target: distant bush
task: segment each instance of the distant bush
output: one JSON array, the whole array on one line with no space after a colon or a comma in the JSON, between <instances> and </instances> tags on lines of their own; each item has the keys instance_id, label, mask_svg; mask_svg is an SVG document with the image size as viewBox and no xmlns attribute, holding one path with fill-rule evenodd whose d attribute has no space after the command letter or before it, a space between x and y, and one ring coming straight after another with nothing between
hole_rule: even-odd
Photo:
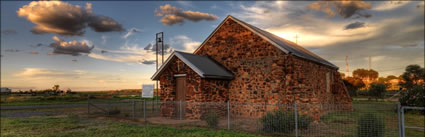
<instances>
[{"instance_id":1,"label":"distant bush","mask_svg":"<svg viewBox=\"0 0 425 137\"><path fill-rule=\"evenodd\" d=\"M377 83L371 83L370 86L369 90L369 94L375 98L377 100L379 98L383 98L385 91L386 93L386 88L387 88L385 84Z\"/></svg>"},{"instance_id":2,"label":"distant bush","mask_svg":"<svg viewBox=\"0 0 425 137\"><path fill-rule=\"evenodd\" d=\"M292 132L295 128L295 116L293 112L288 112L276 110L277 111L270 112L263 116L260 120L262 124L262 130L265 132L273 132L288 133ZM299 115L298 118L298 128L301 129L307 129L310 123L313 121L311 117L304 115Z\"/></svg>"},{"instance_id":3,"label":"distant bush","mask_svg":"<svg viewBox=\"0 0 425 137\"><path fill-rule=\"evenodd\" d=\"M217 115L218 114L212 111L208 111L208 112L204 114L201 118L202 120L203 118L204 122L205 120L208 125L209 126L213 128L217 128L218 126L219 120L219 116Z\"/></svg>"},{"instance_id":4,"label":"distant bush","mask_svg":"<svg viewBox=\"0 0 425 137\"><path fill-rule=\"evenodd\" d=\"M358 96L369 96L369 92L366 90L358 90L357 93Z\"/></svg>"},{"instance_id":5,"label":"distant bush","mask_svg":"<svg viewBox=\"0 0 425 137\"><path fill-rule=\"evenodd\" d=\"M118 109L111 109L113 110L109 110L107 114L110 115L117 115L121 113L122 112Z\"/></svg>"},{"instance_id":6,"label":"distant bush","mask_svg":"<svg viewBox=\"0 0 425 137\"><path fill-rule=\"evenodd\" d=\"M383 119L379 119L376 115L371 113L368 113L361 116L359 122L358 120L357 135L359 137L383 137L385 132L385 122Z\"/></svg>"}]
</instances>

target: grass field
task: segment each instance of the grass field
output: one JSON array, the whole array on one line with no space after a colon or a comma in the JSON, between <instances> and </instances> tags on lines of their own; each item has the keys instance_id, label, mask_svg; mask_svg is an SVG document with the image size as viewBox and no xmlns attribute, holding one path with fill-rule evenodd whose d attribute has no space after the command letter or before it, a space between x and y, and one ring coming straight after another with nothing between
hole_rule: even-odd
<instances>
[{"instance_id":1,"label":"grass field","mask_svg":"<svg viewBox=\"0 0 425 137\"><path fill-rule=\"evenodd\" d=\"M114 121L103 119L92 119L82 118L77 115L70 115L66 116L51 116L43 117L19 118L1 118L1 136L4 137L27 136L56 137L79 137L83 136L104 137L126 136L131 137L161 137L165 136L170 137L176 136L195 137L209 137L213 136L228 137L256 137L257 135L233 131L199 128L171 127L156 125L148 125L131 123L120 121Z\"/></svg>"},{"instance_id":2,"label":"grass field","mask_svg":"<svg viewBox=\"0 0 425 137\"><path fill-rule=\"evenodd\" d=\"M228 131L194 127L179 128L166 126L154 125L148 125L132 124L124 122L82 118L74 115L66 116L49 116L22 118L1 118L1 136L27 136L31 135L38 136L255 136L255 134ZM355 112L343 112L329 113L321 117L321 122L327 125L312 133L305 133L309 136L315 136L315 133L338 136L334 134L349 136L356 136L357 128L357 122L361 115L370 112L377 114L385 120L387 136L393 136L398 135L398 131L397 114L395 108L397 102L389 101L372 101L365 100L363 101L353 101ZM115 101L129 99L141 99L139 95L123 94L91 93L78 93L59 96L46 96L40 95L36 96L26 95L11 95L1 96L1 106L38 105L63 104L86 104L88 95L95 96L93 99L100 100ZM405 120L407 126L415 126L424 127L425 116L420 113L411 111L406 113ZM406 136L411 137L425 137L424 130L414 129L406 129ZM24 112L29 110L9 110L5 112ZM62 109L53 109L56 111L62 111L66 112L67 108ZM32 111L47 111L49 110L37 109ZM323 129L326 131L321 131Z\"/></svg>"},{"instance_id":3,"label":"grass field","mask_svg":"<svg viewBox=\"0 0 425 137\"><path fill-rule=\"evenodd\" d=\"M32 96L27 94L21 95L1 95L0 100L0 105L5 106L14 106L35 105L41 105L62 104L87 104L88 96L89 95L90 95L92 99L100 100L117 101L125 99L137 99L152 100L152 98L142 98L138 95L132 94L112 94L104 92L78 92L80 93L72 94L68 94L53 96L44 95L40 95Z\"/></svg>"}]
</instances>

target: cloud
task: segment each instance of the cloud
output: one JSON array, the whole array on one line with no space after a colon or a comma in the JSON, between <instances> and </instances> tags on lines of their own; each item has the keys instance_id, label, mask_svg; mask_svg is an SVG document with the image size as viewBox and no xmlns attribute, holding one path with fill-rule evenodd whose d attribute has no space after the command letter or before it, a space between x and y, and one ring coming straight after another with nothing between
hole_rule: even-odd
<instances>
[{"instance_id":1,"label":"cloud","mask_svg":"<svg viewBox=\"0 0 425 137\"><path fill-rule=\"evenodd\" d=\"M158 53L160 54L162 53L162 49L163 47L164 49L164 54L168 54L172 52L172 51L171 47L167 44L164 44L164 47L161 46L163 45L158 44ZM145 47L143 49L150 52L154 52L155 53L157 48L156 48L157 46L150 43Z\"/></svg>"},{"instance_id":2,"label":"cloud","mask_svg":"<svg viewBox=\"0 0 425 137\"><path fill-rule=\"evenodd\" d=\"M424 8L425 6L425 5L422 1L422 3L417 5L416 7L419 8Z\"/></svg>"},{"instance_id":3,"label":"cloud","mask_svg":"<svg viewBox=\"0 0 425 137\"><path fill-rule=\"evenodd\" d=\"M193 7L193 5L191 1L182 1L179 0L176 2L182 6L187 7Z\"/></svg>"},{"instance_id":4,"label":"cloud","mask_svg":"<svg viewBox=\"0 0 425 137\"><path fill-rule=\"evenodd\" d=\"M37 48L43 46L43 44L41 43L39 43L35 45L30 45L30 47Z\"/></svg>"},{"instance_id":5,"label":"cloud","mask_svg":"<svg viewBox=\"0 0 425 137\"><path fill-rule=\"evenodd\" d=\"M14 49L6 49L3 51L8 52L20 52L22 50Z\"/></svg>"},{"instance_id":6,"label":"cloud","mask_svg":"<svg viewBox=\"0 0 425 137\"><path fill-rule=\"evenodd\" d=\"M141 64L150 65L155 63L156 57L156 53L155 55L156 48L149 43L148 45L142 48L143 47L137 44L131 43L130 43L126 41L120 48L119 50L112 50L96 48L96 50L100 51L100 53L92 53L88 54L88 56L93 58L98 59L117 62L130 63ZM164 59L165 59L169 56L172 51L172 48L167 44L165 44L164 47ZM104 53L108 53L109 54L104 54Z\"/></svg>"},{"instance_id":7,"label":"cloud","mask_svg":"<svg viewBox=\"0 0 425 137\"><path fill-rule=\"evenodd\" d=\"M160 22L168 26L176 24L183 24L185 19L186 20L197 22L203 20L209 21L216 20L219 18L215 15L207 13L204 13L196 11L189 11L191 10L185 11L179 8L166 4L167 5L160 6L159 10L157 9L155 10L155 14L158 16L162 16L162 20L161 18Z\"/></svg>"},{"instance_id":8,"label":"cloud","mask_svg":"<svg viewBox=\"0 0 425 137\"><path fill-rule=\"evenodd\" d=\"M171 40L172 45L173 45L177 48L186 52L192 53L193 52L201 45L201 42L192 40L192 39L187 36L183 35L178 35L174 37Z\"/></svg>"},{"instance_id":9,"label":"cloud","mask_svg":"<svg viewBox=\"0 0 425 137\"><path fill-rule=\"evenodd\" d=\"M106 44L107 40L107 36L102 35L101 38L103 46L104 45Z\"/></svg>"},{"instance_id":10,"label":"cloud","mask_svg":"<svg viewBox=\"0 0 425 137\"><path fill-rule=\"evenodd\" d=\"M79 75L80 73L75 72L67 73L53 69L35 68L25 68L24 71L16 74L14 75L16 76L28 78L56 78L73 77Z\"/></svg>"},{"instance_id":11,"label":"cloud","mask_svg":"<svg viewBox=\"0 0 425 137\"><path fill-rule=\"evenodd\" d=\"M55 33L55 34L73 36L79 36L85 34L85 28L89 27L97 32L107 32L120 31L124 30L120 24L111 18L106 16L101 15L97 15L92 12L92 7L90 3L87 3L85 9L77 5L73 5L66 2L58 1L34 1L26 5L25 5L17 11L18 16L25 18L36 25L32 30L33 34Z\"/></svg>"},{"instance_id":12,"label":"cloud","mask_svg":"<svg viewBox=\"0 0 425 137\"><path fill-rule=\"evenodd\" d=\"M140 62L140 63L148 65L151 65L156 63L156 60L144 60Z\"/></svg>"},{"instance_id":13,"label":"cloud","mask_svg":"<svg viewBox=\"0 0 425 137\"><path fill-rule=\"evenodd\" d=\"M358 15L355 17L363 17L368 18L372 16L371 14L360 12L372 8L371 4L361 1L350 1L346 0L348 1L323 1L315 2L307 6L308 9L319 11L326 13L329 17L333 17L337 14L342 17L345 18L350 18L355 15Z\"/></svg>"},{"instance_id":14,"label":"cloud","mask_svg":"<svg viewBox=\"0 0 425 137\"><path fill-rule=\"evenodd\" d=\"M380 11L384 11L393 10L397 8L399 8L409 3L409 1L382 1L372 8L372 10Z\"/></svg>"},{"instance_id":15,"label":"cloud","mask_svg":"<svg viewBox=\"0 0 425 137\"><path fill-rule=\"evenodd\" d=\"M74 56L77 56L83 54L89 54L94 47L93 45L89 45L90 42L88 41L77 41L75 40L67 42L55 36L53 36L53 40L56 41L52 43L51 42L50 47L54 49L52 53L53 54L66 54Z\"/></svg>"},{"instance_id":16,"label":"cloud","mask_svg":"<svg viewBox=\"0 0 425 137\"><path fill-rule=\"evenodd\" d=\"M30 53L35 55L39 53L38 51L32 50Z\"/></svg>"},{"instance_id":17,"label":"cloud","mask_svg":"<svg viewBox=\"0 0 425 137\"><path fill-rule=\"evenodd\" d=\"M115 55L117 54L111 55L105 55L94 53L90 53L92 54L88 54L88 56L93 58L98 59L110 61L119 62L130 63L134 63L138 64L142 58L142 56L138 55Z\"/></svg>"},{"instance_id":18,"label":"cloud","mask_svg":"<svg viewBox=\"0 0 425 137\"><path fill-rule=\"evenodd\" d=\"M3 35L12 35L17 34L17 31L13 29L5 29L7 30L3 30L1 31Z\"/></svg>"},{"instance_id":19,"label":"cloud","mask_svg":"<svg viewBox=\"0 0 425 137\"><path fill-rule=\"evenodd\" d=\"M365 23L363 22L353 22L355 23L351 23L344 27L344 30L355 29L365 27Z\"/></svg>"},{"instance_id":20,"label":"cloud","mask_svg":"<svg viewBox=\"0 0 425 137\"><path fill-rule=\"evenodd\" d=\"M127 38L135 33L137 33L141 32L141 30L136 28L132 28L129 30L128 31L123 37L124 39L128 39Z\"/></svg>"}]
</instances>

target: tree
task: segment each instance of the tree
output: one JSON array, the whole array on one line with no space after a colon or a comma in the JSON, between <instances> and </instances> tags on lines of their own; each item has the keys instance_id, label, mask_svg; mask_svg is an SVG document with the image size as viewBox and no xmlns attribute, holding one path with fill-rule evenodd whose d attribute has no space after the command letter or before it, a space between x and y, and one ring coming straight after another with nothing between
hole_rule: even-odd
<instances>
[{"instance_id":1,"label":"tree","mask_svg":"<svg viewBox=\"0 0 425 137\"><path fill-rule=\"evenodd\" d=\"M58 92L59 91L59 87L61 86L58 85L54 85L52 88L52 89L54 92Z\"/></svg>"},{"instance_id":2,"label":"tree","mask_svg":"<svg viewBox=\"0 0 425 137\"><path fill-rule=\"evenodd\" d=\"M424 90L425 86L424 83L425 69L421 67L418 65L410 65L406 67L405 72L401 75L402 81L399 85L407 90L408 91L402 92L401 91L401 95L399 99L401 105L410 106L414 106L423 107L425 104L425 94ZM425 114L425 109L421 112Z\"/></svg>"},{"instance_id":3,"label":"tree","mask_svg":"<svg viewBox=\"0 0 425 137\"><path fill-rule=\"evenodd\" d=\"M388 80L397 79L399 78L393 75L388 75L386 79Z\"/></svg>"},{"instance_id":4,"label":"tree","mask_svg":"<svg viewBox=\"0 0 425 137\"><path fill-rule=\"evenodd\" d=\"M425 69L420 67L419 65L410 65L406 67L405 72L401 75L403 82L400 83L400 86L404 88L409 89L415 86L415 85L419 85L424 82L425 73Z\"/></svg>"},{"instance_id":5,"label":"tree","mask_svg":"<svg viewBox=\"0 0 425 137\"><path fill-rule=\"evenodd\" d=\"M414 106L421 107L425 106L425 94L424 89L425 87L420 85L414 85L413 87L407 90L407 92L401 92L401 97L400 95L399 101L402 106ZM425 110L424 110L421 112L425 114Z\"/></svg>"},{"instance_id":6,"label":"tree","mask_svg":"<svg viewBox=\"0 0 425 137\"><path fill-rule=\"evenodd\" d=\"M353 77L360 78L363 80L376 80L374 79L378 78L379 74L378 72L372 69L371 70L361 69L357 69L353 71Z\"/></svg>"},{"instance_id":7,"label":"tree","mask_svg":"<svg viewBox=\"0 0 425 137\"><path fill-rule=\"evenodd\" d=\"M373 98L374 96L376 100L379 98L383 98L384 93L386 92L386 88L387 88L385 84L378 83L374 82L375 83L371 83L370 86L369 91L369 95L373 96Z\"/></svg>"},{"instance_id":8,"label":"tree","mask_svg":"<svg viewBox=\"0 0 425 137\"><path fill-rule=\"evenodd\" d=\"M363 83L362 79L354 77L346 77L345 80L352 85L357 88L362 88L366 86L364 82Z\"/></svg>"}]
</instances>

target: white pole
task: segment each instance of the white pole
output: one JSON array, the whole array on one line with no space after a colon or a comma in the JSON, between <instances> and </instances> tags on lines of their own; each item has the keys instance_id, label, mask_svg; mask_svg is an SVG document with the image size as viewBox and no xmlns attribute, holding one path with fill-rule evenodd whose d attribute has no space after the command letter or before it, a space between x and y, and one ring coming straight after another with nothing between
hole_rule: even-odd
<instances>
[{"instance_id":1,"label":"white pole","mask_svg":"<svg viewBox=\"0 0 425 137\"><path fill-rule=\"evenodd\" d=\"M298 127L297 114L297 105L295 101L294 106L295 120L295 129L296 137L298 137Z\"/></svg>"},{"instance_id":2,"label":"white pole","mask_svg":"<svg viewBox=\"0 0 425 137\"><path fill-rule=\"evenodd\" d=\"M227 129L230 130L230 101L227 101Z\"/></svg>"}]
</instances>

